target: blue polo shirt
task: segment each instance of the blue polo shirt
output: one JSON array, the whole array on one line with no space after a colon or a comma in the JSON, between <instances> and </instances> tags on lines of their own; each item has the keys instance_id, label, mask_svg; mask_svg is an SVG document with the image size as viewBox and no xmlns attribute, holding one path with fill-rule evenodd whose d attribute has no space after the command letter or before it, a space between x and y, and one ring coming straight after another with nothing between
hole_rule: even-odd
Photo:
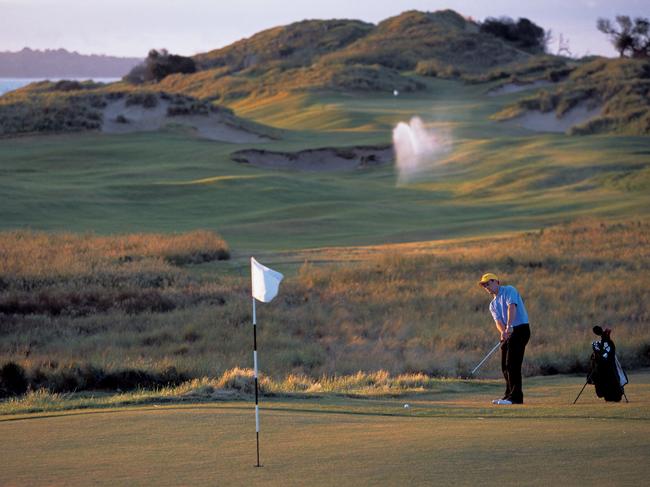
<instances>
[{"instance_id":1,"label":"blue polo shirt","mask_svg":"<svg viewBox=\"0 0 650 487\"><path fill-rule=\"evenodd\" d=\"M505 324L507 324L507 313L508 305L515 304L517 308L516 316L514 321L512 324L513 328L523 324L528 324L529 322L528 314L524 304L523 300L517 290L512 286L505 285L500 287L497 294L490 303L490 311L495 321L500 321Z\"/></svg>"}]
</instances>

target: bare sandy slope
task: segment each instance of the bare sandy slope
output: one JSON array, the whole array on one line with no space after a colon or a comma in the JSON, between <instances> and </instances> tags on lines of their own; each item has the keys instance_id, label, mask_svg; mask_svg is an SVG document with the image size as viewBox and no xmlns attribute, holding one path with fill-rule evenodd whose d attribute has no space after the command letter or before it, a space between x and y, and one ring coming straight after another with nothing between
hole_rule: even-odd
<instances>
[{"instance_id":1,"label":"bare sandy slope","mask_svg":"<svg viewBox=\"0 0 650 487\"><path fill-rule=\"evenodd\" d=\"M272 169L292 170L310 172L345 171L362 169L390 163L394 160L394 153L391 145L386 146L364 146L348 148L326 148L312 149L296 152L277 152L262 150L248 150L238 151L232 154L232 159L237 162L250 164L257 167Z\"/></svg>"},{"instance_id":2,"label":"bare sandy slope","mask_svg":"<svg viewBox=\"0 0 650 487\"><path fill-rule=\"evenodd\" d=\"M269 140L263 136L234 125L223 115L218 113L210 113L206 115L184 115L168 116L167 111L170 104L167 100L159 99L155 107L146 108L141 105L126 105L125 98L110 102L104 110L102 128L103 133L120 134L160 130L171 125L179 125L187 127L195 131L198 136L213 140L235 143L248 143Z\"/></svg>"},{"instance_id":3,"label":"bare sandy slope","mask_svg":"<svg viewBox=\"0 0 650 487\"><path fill-rule=\"evenodd\" d=\"M509 83L498 87L489 91L487 96L497 96L509 94L538 88L548 86L554 84L549 81L539 80L531 83Z\"/></svg>"},{"instance_id":4,"label":"bare sandy slope","mask_svg":"<svg viewBox=\"0 0 650 487\"><path fill-rule=\"evenodd\" d=\"M531 130L542 132L553 132L564 133L572 127L584 123L600 114L603 107L599 106L592 109L585 104L580 104L569 111L559 119L554 111L544 113L539 111L529 111L523 115L512 119L507 122Z\"/></svg>"}]
</instances>

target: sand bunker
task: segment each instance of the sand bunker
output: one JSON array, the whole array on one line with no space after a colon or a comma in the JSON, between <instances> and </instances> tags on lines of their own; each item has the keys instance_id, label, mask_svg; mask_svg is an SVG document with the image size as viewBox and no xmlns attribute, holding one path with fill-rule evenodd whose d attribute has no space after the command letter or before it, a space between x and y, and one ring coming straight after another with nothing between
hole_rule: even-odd
<instances>
[{"instance_id":1,"label":"sand bunker","mask_svg":"<svg viewBox=\"0 0 650 487\"><path fill-rule=\"evenodd\" d=\"M103 111L102 133L121 134L138 132L157 131L172 126L182 126L194 130L198 136L213 140L235 143L246 143L266 141L271 139L232 124L224 114L211 112L204 115L195 114L189 115L176 115L172 116L168 115L169 101L159 98L155 106L151 107L146 107L140 104L126 105L126 99L111 100Z\"/></svg>"},{"instance_id":2,"label":"sand bunker","mask_svg":"<svg viewBox=\"0 0 650 487\"><path fill-rule=\"evenodd\" d=\"M552 82L543 80L539 80L531 83L509 83L488 91L488 96L497 96L509 94L544 87L554 84Z\"/></svg>"},{"instance_id":3,"label":"sand bunker","mask_svg":"<svg viewBox=\"0 0 650 487\"><path fill-rule=\"evenodd\" d=\"M328 148L310 149L297 152L277 152L253 149L234 152L231 156L232 160L262 168L292 170L310 172L344 171L359 170L391 163L395 160L392 145L383 146L364 146L345 148Z\"/></svg>"},{"instance_id":4,"label":"sand bunker","mask_svg":"<svg viewBox=\"0 0 650 487\"><path fill-rule=\"evenodd\" d=\"M586 104L582 103L567 112L559 119L554 111L544 113L539 111L529 111L523 115L509 120L508 122L530 130L542 132L553 132L564 133L572 127L583 123L599 115L602 109L601 106L591 108Z\"/></svg>"}]
</instances>

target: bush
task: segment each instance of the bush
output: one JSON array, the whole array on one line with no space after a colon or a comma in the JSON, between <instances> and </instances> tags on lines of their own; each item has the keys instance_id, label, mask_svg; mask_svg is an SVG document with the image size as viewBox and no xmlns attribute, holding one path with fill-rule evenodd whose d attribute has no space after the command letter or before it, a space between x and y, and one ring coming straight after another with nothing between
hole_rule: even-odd
<instances>
[{"instance_id":1,"label":"bush","mask_svg":"<svg viewBox=\"0 0 650 487\"><path fill-rule=\"evenodd\" d=\"M102 86L102 83L97 83L90 81L81 82L74 80L60 80L49 87L48 91L62 91L67 92L67 91L90 90L95 89Z\"/></svg>"},{"instance_id":2,"label":"bush","mask_svg":"<svg viewBox=\"0 0 650 487\"><path fill-rule=\"evenodd\" d=\"M438 60L419 61L415 69L417 74L424 76L452 79L460 76L461 72L451 64L444 63Z\"/></svg>"},{"instance_id":3,"label":"bush","mask_svg":"<svg viewBox=\"0 0 650 487\"><path fill-rule=\"evenodd\" d=\"M178 372L176 368L169 367L159 372L128 368L109 371L88 363L84 364L71 363L67 364L47 363L37 366L32 372L31 388L35 390L44 389L52 393L64 393L85 390L108 390L112 391L119 390L125 391L141 388L148 388L174 386L188 380L187 376Z\"/></svg>"},{"instance_id":4,"label":"bush","mask_svg":"<svg viewBox=\"0 0 650 487\"><path fill-rule=\"evenodd\" d=\"M252 394L255 390L254 371L250 369L244 369L236 367L236 368L226 371L222 376L218 382L217 387L221 389L226 389L239 391L245 394ZM262 389L261 383L257 385L261 392Z\"/></svg>"},{"instance_id":5,"label":"bush","mask_svg":"<svg viewBox=\"0 0 650 487\"><path fill-rule=\"evenodd\" d=\"M157 106L158 102L158 97L156 94L148 92L137 92L128 94L125 102L127 106L136 105L140 105L146 108L153 108Z\"/></svg>"},{"instance_id":6,"label":"bush","mask_svg":"<svg viewBox=\"0 0 650 487\"><path fill-rule=\"evenodd\" d=\"M24 394L27 391L28 383L24 369L19 365L14 362L7 362L0 370L0 398L5 397Z\"/></svg>"},{"instance_id":7,"label":"bush","mask_svg":"<svg viewBox=\"0 0 650 487\"><path fill-rule=\"evenodd\" d=\"M149 52L145 62L133 68L124 78L125 81L135 84L141 84L147 82L159 81L171 74L178 73L188 74L196 72L196 64L192 58L168 53L168 51L164 49L160 51L154 49Z\"/></svg>"},{"instance_id":8,"label":"bush","mask_svg":"<svg viewBox=\"0 0 650 487\"><path fill-rule=\"evenodd\" d=\"M502 17L500 18L488 18L480 25L480 31L484 33L488 33L505 40L513 44L522 49L532 53L540 53L545 51L545 34L543 29L526 18L521 18L516 22L512 19L508 17Z\"/></svg>"}]
</instances>

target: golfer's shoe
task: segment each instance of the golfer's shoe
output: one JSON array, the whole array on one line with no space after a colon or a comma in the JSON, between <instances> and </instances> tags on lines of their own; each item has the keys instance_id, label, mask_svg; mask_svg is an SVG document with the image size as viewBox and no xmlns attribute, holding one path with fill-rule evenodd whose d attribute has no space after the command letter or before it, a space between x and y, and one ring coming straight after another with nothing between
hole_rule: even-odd
<instances>
[{"instance_id":1,"label":"golfer's shoe","mask_svg":"<svg viewBox=\"0 0 650 487\"><path fill-rule=\"evenodd\" d=\"M499 405L511 405L513 404L512 401L505 399L496 399L492 401L492 404Z\"/></svg>"}]
</instances>

